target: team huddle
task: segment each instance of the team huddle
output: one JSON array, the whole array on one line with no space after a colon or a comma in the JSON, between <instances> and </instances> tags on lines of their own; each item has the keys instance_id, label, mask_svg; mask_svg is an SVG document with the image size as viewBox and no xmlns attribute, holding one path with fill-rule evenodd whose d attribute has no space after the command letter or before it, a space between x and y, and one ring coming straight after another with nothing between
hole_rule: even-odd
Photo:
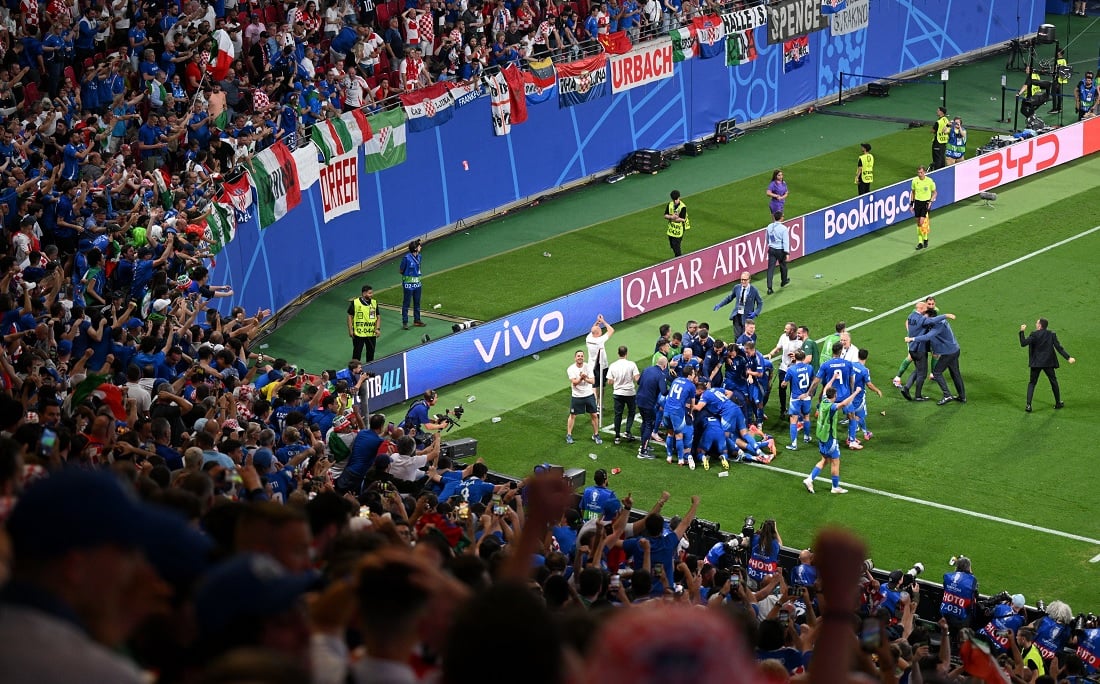
<instances>
[{"instance_id":1,"label":"team huddle","mask_svg":"<svg viewBox=\"0 0 1100 684\"><path fill-rule=\"evenodd\" d=\"M655 459L653 443L664 440L666 461L694 470L699 464L707 471L716 457L725 470L731 461L768 463L775 457L778 439L762 430L772 389L778 380L781 416L790 422L786 450L798 451L800 432L803 444L817 438L821 460L805 484L813 493L813 481L828 461L832 461L833 493L846 493L839 485L840 439L851 450L859 450L873 435L867 424L867 391L883 394L872 382L866 363L869 351L855 347L842 322L824 342L829 355L823 359L807 327L788 323L774 348L766 353L758 349L755 322L749 319L735 342L728 343L710 336L708 325L689 320L686 332L669 335L669 327L663 325L650 366L640 373L632 362L625 361L626 374L616 371L627 355L626 347L618 347L619 358L603 381L615 386L615 426L616 444L622 433L622 404L627 405L625 440L634 441L632 430L634 405L641 416L639 459ZM596 400L575 396L580 377L586 393L598 386L603 378L598 361L612 329L600 320L588 339L590 353L596 340L595 363L585 364L583 351L578 351L569 372L574 391L567 442L572 442L573 419L577 413L591 413L595 441L599 442ZM623 378L638 382L632 402L622 402Z\"/></svg>"}]
</instances>

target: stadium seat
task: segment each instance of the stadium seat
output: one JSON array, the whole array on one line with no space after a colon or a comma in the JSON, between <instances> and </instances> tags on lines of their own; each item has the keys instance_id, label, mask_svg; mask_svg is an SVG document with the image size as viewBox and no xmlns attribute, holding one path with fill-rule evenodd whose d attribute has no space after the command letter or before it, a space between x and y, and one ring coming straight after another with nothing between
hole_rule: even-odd
<instances>
[{"instance_id":1,"label":"stadium seat","mask_svg":"<svg viewBox=\"0 0 1100 684\"><path fill-rule=\"evenodd\" d=\"M377 26L379 31L383 30L388 26L388 22L392 14L387 4L378 4L376 8Z\"/></svg>"},{"instance_id":2,"label":"stadium seat","mask_svg":"<svg viewBox=\"0 0 1100 684\"><path fill-rule=\"evenodd\" d=\"M64 76L66 80L70 81L74 86L78 86L79 84L74 68L71 66L66 66L64 70Z\"/></svg>"},{"instance_id":3,"label":"stadium seat","mask_svg":"<svg viewBox=\"0 0 1100 684\"><path fill-rule=\"evenodd\" d=\"M32 81L27 81L23 87L23 101L22 106L25 111L29 111L32 106L40 100L41 94L37 84Z\"/></svg>"}]
</instances>

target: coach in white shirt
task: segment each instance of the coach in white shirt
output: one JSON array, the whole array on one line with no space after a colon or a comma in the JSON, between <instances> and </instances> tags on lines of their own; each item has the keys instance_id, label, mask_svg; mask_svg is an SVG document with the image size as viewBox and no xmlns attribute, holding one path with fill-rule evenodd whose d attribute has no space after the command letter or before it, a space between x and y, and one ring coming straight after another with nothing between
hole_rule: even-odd
<instances>
[{"instance_id":1,"label":"coach in white shirt","mask_svg":"<svg viewBox=\"0 0 1100 684\"><path fill-rule=\"evenodd\" d=\"M786 417L788 406L787 388L781 384L789 367L794 361L794 353L802 348L802 341L798 338L796 325L792 322L788 322L774 349L767 354L768 359L773 359L778 353L780 361L778 377L781 383L779 391L781 414Z\"/></svg>"},{"instance_id":2,"label":"coach in white shirt","mask_svg":"<svg viewBox=\"0 0 1100 684\"><path fill-rule=\"evenodd\" d=\"M636 439L631 433L636 412L636 384L640 376L640 372L637 365L627 358L628 350L626 346L618 346L618 359L610 365L607 371L607 383L613 386L614 408L615 445L620 443L624 437L627 442L632 442ZM625 436L620 433L625 408L626 414L626 425Z\"/></svg>"}]
</instances>

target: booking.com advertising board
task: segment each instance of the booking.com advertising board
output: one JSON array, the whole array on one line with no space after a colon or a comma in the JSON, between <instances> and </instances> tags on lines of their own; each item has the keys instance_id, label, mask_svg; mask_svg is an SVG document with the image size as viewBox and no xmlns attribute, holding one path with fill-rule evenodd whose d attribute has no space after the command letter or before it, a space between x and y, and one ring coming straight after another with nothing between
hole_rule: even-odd
<instances>
[{"instance_id":1,"label":"booking.com advertising board","mask_svg":"<svg viewBox=\"0 0 1100 684\"><path fill-rule=\"evenodd\" d=\"M587 334L598 313L603 313L610 323L617 323L732 283L741 272L759 273L767 267L767 248L764 228L627 275L524 311L472 328L370 364L367 369L376 374L367 388L371 406L389 406L430 389L448 385ZM937 207L942 207L1085 156L1100 151L1100 118L1093 118L1011 145L930 174L937 184ZM785 222L791 228L791 260L818 252L911 218L911 180L907 180Z\"/></svg>"}]
</instances>

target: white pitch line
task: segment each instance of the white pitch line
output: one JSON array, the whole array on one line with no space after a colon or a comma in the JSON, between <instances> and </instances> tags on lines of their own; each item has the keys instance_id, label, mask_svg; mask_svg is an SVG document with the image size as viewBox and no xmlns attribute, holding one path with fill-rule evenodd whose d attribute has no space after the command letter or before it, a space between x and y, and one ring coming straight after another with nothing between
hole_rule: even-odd
<instances>
[{"instance_id":1,"label":"white pitch line","mask_svg":"<svg viewBox=\"0 0 1100 684\"><path fill-rule=\"evenodd\" d=\"M1100 562L1100 553L1089 560L1090 563L1095 563Z\"/></svg>"},{"instance_id":2,"label":"white pitch line","mask_svg":"<svg viewBox=\"0 0 1100 684\"><path fill-rule=\"evenodd\" d=\"M1042 248L993 268L955 283L925 296L938 296L1023 262L1029 259L1067 244L1096 232L1100 230L1100 225ZM863 321L847 326L846 330L852 330L906 310L913 306L912 301L881 313Z\"/></svg>"},{"instance_id":3,"label":"white pitch line","mask_svg":"<svg viewBox=\"0 0 1100 684\"><path fill-rule=\"evenodd\" d=\"M1075 534L1043 527L949 505L853 484L847 480L842 483L844 487L897 500L938 509L1002 524L1100 546L1100 539L1095 539ZM795 476L801 479L806 478L804 473L768 465L756 463L750 463L746 465L771 471ZM832 482L827 478L819 476L818 481L823 482ZM1100 562L1099 554L1089 562Z\"/></svg>"}]
</instances>

